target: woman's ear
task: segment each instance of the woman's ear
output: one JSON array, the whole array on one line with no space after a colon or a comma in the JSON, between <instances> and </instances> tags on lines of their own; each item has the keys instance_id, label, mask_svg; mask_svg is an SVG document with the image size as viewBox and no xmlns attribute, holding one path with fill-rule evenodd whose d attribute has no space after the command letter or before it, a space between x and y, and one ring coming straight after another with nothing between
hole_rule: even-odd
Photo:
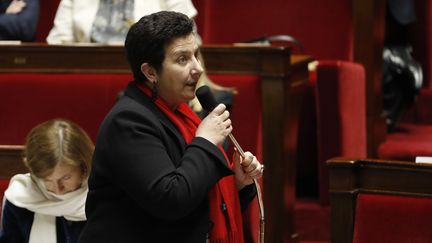
<instances>
[{"instance_id":1,"label":"woman's ear","mask_svg":"<svg viewBox=\"0 0 432 243\"><path fill-rule=\"evenodd\" d=\"M146 77L150 82L154 84L156 81L157 83L157 73L155 69L148 63L143 63L141 66L141 71Z\"/></svg>"}]
</instances>

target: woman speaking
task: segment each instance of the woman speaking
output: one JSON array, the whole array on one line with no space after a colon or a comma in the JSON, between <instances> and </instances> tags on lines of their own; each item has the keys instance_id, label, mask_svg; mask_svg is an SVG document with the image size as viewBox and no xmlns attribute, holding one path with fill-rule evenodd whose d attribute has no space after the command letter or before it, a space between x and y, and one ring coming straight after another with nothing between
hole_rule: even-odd
<instances>
[{"instance_id":1,"label":"woman speaking","mask_svg":"<svg viewBox=\"0 0 432 243\"><path fill-rule=\"evenodd\" d=\"M124 94L114 106L102 123L96 143L93 165L89 181L89 190L86 207L88 221L80 238L80 242L181 242L193 243L218 242L244 242L241 212L256 194L252 180L262 176L262 164L248 151L243 158L235 151L232 161L228 158L221 147L225 139L232 130L231 121L224 105L220 104L201 121L186 103L194 98L196 85L203 71L198 57L199 49L193 30L193 21L185 15L174 12L162 11L142 18L130 28L125 43L127 55L135 80L129 84Z\"/></svg>"}]
</instances>

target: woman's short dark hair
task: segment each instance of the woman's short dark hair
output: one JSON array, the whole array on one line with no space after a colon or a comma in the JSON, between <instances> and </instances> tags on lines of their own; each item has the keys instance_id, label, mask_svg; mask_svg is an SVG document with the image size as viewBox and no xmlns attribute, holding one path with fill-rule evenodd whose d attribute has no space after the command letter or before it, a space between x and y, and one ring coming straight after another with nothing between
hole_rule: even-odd
<instances>
[{"instance_id":1,"label":"woman's short dark hair","mask_svg":"<svg viewBox=\"0 0 432 243\"><path fill-rule=\"evenodd\" d=\"M126 37L125 45L128 61L136 81L143 82L147 80L141 71L141 65L144 63L148 63L159 72L162 67L162 63L165 57L165 49L174 39L188 35L193 32L194 23L189 17L181 13L170 11L162 11L142 17L140 20L131 26Z\"/></svg>"}]
</instances>

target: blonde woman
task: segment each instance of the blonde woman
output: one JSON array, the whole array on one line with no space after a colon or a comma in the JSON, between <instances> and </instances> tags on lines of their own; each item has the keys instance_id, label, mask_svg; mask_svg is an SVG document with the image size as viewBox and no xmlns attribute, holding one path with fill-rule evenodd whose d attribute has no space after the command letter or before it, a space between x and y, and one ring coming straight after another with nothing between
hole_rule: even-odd
<instances>
[{"instance_id":1,"label":"blonde woman","mask_svg":"<svg viewBox=\"0 0 432 243\"><path fill-rule=\"evenodd\" d=\"M23 160L30 173L14 175L11 180L8 188L5 192L5 200L2 215L2 228L0 232L0 242L42 242L46 243L65 242L69 243L76 242L86 220L85 213L85 203L88 189L87 182L94 145L85 131L71 121L56 119L41 123L31 130L27 137Z\"/></svg>"},{"instance_id":2,"label":"blonde woman","mask_svg":"<svg viewBox=\"0 0 432 243\"><path fill-rule=\"evenodd\" d=\"M192 19L197 15L197 11L191 0L135 0L131 1L121 0L61 0L54 21L54 25L47 38L47 44L85 43L114 44L123 44L128 30L132 24L139 20L142 16L163 10L180 12L185 14Z\"/></svg>"}]
</instances>

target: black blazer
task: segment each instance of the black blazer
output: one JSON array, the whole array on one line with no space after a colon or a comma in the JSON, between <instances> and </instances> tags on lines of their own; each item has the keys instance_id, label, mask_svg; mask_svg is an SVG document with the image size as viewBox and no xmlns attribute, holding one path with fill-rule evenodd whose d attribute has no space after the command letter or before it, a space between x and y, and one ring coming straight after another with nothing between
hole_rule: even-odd
<instances>
[{"instance_id":1,"label":"black blazer","mask_svg":"<svg viewBox=\"0 0 432 243\"><path fill-rule=\"evenodd\" d=\"M39 0L26 0L26 7L18 14L5 14L5 11L12 1L13 0L0 0L0 40L19 40L28 42L35 41L36 37L36 33L38 20L39 16Z\"/></svg>"},{"instance_id":2,"label":"black blazer","mask_svg":"<svg viewBox=\"0 0 432 243\"><path fill-rule=\"evenodd\" d=\"M221 178L232 174L220 150L204 138L194 138L190 145L186 145L181 135L165 115L154 105L152 101L137 88L133 81L128 87L124 95L115 105L102 123L96 143L91 174L89 180L89 191L86 205L87 223L83 231L79 242L85 243L108 242L205 242L207 233L211 224L209 220L209 206L207 195L212 186ZM250 189L246 197L254 196Z\"/></svg>"}]
</instances>

